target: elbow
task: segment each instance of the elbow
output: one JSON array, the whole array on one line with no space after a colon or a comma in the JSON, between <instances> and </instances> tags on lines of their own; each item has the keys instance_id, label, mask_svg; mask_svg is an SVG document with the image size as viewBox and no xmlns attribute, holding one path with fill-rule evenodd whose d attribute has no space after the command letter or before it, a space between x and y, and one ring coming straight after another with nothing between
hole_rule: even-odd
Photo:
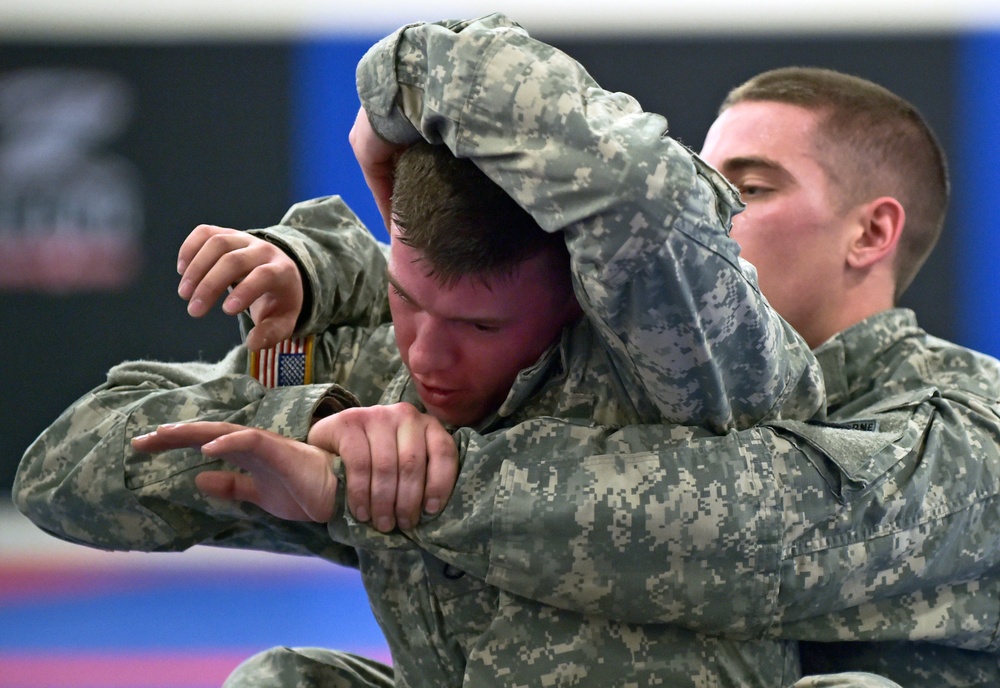
<instances>
[{"instance_id":1,"label":"elbow","mask_svg":"<svg viewBox=\"0 0 1000 688\"><path fill-rule=\"evenodd\" d=\"M51 505L55 491L52 486L33 478L38 474L30 470L31 466L22 461L15 478L12 488L12 501L17 511L41 529L51 532L51 515L53 511Z\"/></svg>"}]
</instances>

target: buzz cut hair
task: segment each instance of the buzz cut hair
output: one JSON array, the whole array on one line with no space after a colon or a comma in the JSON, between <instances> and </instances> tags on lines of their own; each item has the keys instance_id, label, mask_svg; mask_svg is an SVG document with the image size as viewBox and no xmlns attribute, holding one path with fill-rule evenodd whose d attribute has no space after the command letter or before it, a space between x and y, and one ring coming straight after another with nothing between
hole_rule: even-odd
<instances>
[{"instance_id":1,"label":"buzz cut hair","mask_svg":"<svg viewBox=\"0 0 1000 688\"><path fill-rule=\"evenodd\" d=\"M787 67L762 73L730 91L720 107L720 113L741 102L752 101L778 102L798 106L818 113L820 140L815 142L820 161L845 207L884 196L894 197L904 207L906 218L897 253L895 297L899 297L911 283L935 245L942 231L950 195L950 184L946 156L935 134L915 106L886 88L865 79L832 70L812 67Z\"/></svg>"}]
</instances>

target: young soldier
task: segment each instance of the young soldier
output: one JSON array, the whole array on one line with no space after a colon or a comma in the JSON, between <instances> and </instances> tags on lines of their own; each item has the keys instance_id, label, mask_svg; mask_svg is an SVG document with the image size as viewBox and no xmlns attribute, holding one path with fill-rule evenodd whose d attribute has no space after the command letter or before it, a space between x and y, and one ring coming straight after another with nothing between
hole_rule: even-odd
<instances>
[{"instance_id":1,"label":"young soldier","mask_svg":"<svg viewBox=\"0 0 1000 688\"><path fill-rule=\"evenodd\" d=\"M438 521L425 522L410 534L439 556L512 592L570 609L638 622L672 622L708 632L814 639L804 655L806 670L868 669L891 676L904 685L997 685L998 665L995 655L918 642L829 644L833 640L932 641L992 652L996 612L989 589L998 549L991 521L997 512L1000 375L996 361L934 338L918 329L912 313L894 308L941 232L948 192L944 158L932 133L910 104L872 83L824 70L790 68L762 74L731 92L702 152L741 189L748 208L734 220L733 234L757 268L767 297L817 348L830 392L831 424L774 423L721 438L686 436L675 428L632 428L602 437L539 422L531 427L549 441L500 465L502 438L479 452L472 440L461 446L466 463L455 502ZM399 70L415 90L422 85L411 71ZM463 547L488 533L489 547ZM492 489L483 489L498 466L503 468ZM709 528L697 515L700 509L713 515ZM559 486L579 485L572 494Z\"/></svg>"},{"instance_id":2,"label":"young soldier","mask_svg":"<svg viewBox=\"0 0 1000 688\"><path fill-rule=\"evenodd\" d=\"M429 154L434 176L449 177L456 190L425 194L431 207L426 218L402 209L407 164L423 149L410 147L396 170L393 238L388 266L392 315L398 326L359 327L342 319L326 331L314 350L316 379L329 384L267 392L244 377L203 378L204 369L136 364L112 371L112 382L84 398L37 441L23 461L16 488L18 505L42 526L71 539L107 547L174 548L198 542L317 552L346 563L356 557L393 654L395 685L448 685L535 681L693 685L705 680L743 685L785 685L798 676L795 646L781 641L736 642L665 625L642 627L572 613L514 597L452 567L403 537L359 527L338 511L326 525L337 544L319 542L317 527L289 525L282 517L328 518L303 507L292 494L316 484L293 482L256 500L278 518L198 498L193 474L220 466L198 451L182 450L153 457L130 450L123 441L172 420L223 419L258 429L229 434L206 447L239 462L278 439L261 428L302 439L331 395L343 405L344 393L328 383L342 383L363 404L418 403L441 419L485 432L518 426L505 440L511 456L550 439L533 431L529 419L542 416L568 419L580 430L640 423L691 423L721 433L780 415L808 418L821 408L822 396L811 353L761 296L727 231L738 200L732 187L683 147L662 135L666 124L627 98L598 90L579 65L501 19L462 34L458 55L472 54L488 35L516 39L514 52L494 54L482 76L480 133L472 140L477 165L546 231L559 233L582 319L556 278L554 255L543 250L480 272L475 260L453 273L431 249L461 227L480 237L507 233L512 214L483 212L474 167L446 176L439 154ZM371 666L358 678L358 659L332 653L315 667L341 679L383 685L387 669ZM568 654L526 659L521 651L540 646L549 632L567 640ZM136 445L150 451L162 439L205 430L204 424L163 430ZM337 201L300 208L288 223L300 222L314 212L345 218ZM522 100L553 77L566 89L556 99ZM245 356L240 352L210 373L232 372ZM420 243L415 233L434 226L444 214L433 241ZM211 493L221 477L210 469L199 481ZM388 113L393 93L365 102ZM414 193L425 193L427 174L415 173ZM472 212L451 214L458 197L474 207ZM366 64L375 72L386 64L378 50ZM262 686L266 673L234 676ZM489 371L487 384L475 376L473 362ZM514 133L517 122L532 122L535 129ZM475 360L488 345L495 357ZM517 646L514 631L530 642ZM320 484L328 496L335 481Z\"/></svg>"}]
</instances>

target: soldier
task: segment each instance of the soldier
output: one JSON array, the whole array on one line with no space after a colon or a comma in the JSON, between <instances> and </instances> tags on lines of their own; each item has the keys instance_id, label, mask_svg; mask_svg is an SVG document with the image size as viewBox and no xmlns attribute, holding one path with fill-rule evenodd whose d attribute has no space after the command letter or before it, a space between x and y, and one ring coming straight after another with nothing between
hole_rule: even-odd
<instances>
[{"instance_id":1,"label":"soldier","mask_svg":"<svg viewBox=\"0 0 1000 688\"><path fill-rule=\"evenodd\" d=\"M313 485L293 482L283 492L259 495L271 518L248 505L223 505L200 496L194 482L210 493L225 491L211 453L219 450L237 464L275 442L312 435L327 413L354 404L417 403L444 421L486 433L518 426L505 440L511 456L548 438L531 430L533 417L561 417L583 432L645 423L698 425L706 435L744 428L765 418L814 416L823 406L815 360L803 342L767 305L728 234L731 212L740 205L734 188L687 150L662 134L666 123L625 97L600 91L576 62L527 36L507 20L497 16L458 32L440 26L466 56L491 43L515 50L497 54L480 77L477 133L466 137L477 165L411 145L394 170L393 237L388 264L389 302L396 328L372 324L377 312L348 299L312 350L317 385L272 390L233 373L247 362L244 348L216 366L133 363L111 370L109 381L70 409L27 451L15 487L17 505L41 526L68 539L111 548L174 549L200 543L315 552L344 563L357 562L393 655L393 670L338 653L324 653L311 680L373 685L446 685L531 682L697 685L704 682L783 686L798 678L796 645L778 640L737 641L704 635L669 625L642 626L566 611L509 594L446 563L398 532L387 534L356 524L342 512L316 513L289 496ZM225 420L256 429L225 434L196 452L182 447L155 457L129 449L126 440L172 420ZM287 224L358 225L337 199L300 206ZM481 200L493 192L522 204L543 248L518 253L525 243L516 212ZM142 451L190 433L214 433L220 426L212 423L160 429L135 444ZM350 257L355 275L381 271L379 250L362 245ZM521 101L524 93L553 79L561 85L557 100ZM374 85L389 53L386 42L361 63ZM267 671L252 663L232 677L235 684L265 685ZM388 114L395 94L365 95L367 111ZM549 635L560 638L559 653L528 657ZM481 244L454 269L447 262L473 238ZM491 261L497 241L508 253L499 264ZM454 249L442 242L461 230L466 234ZM540 64L546 68L534 76L523 68ZM330 456L312 452L326 470ZM325 528L287 517L325 521ZM334 511L328 479L325 506ZM523 78L526 92L507 88ZM231 451L246 437L251 445Z\"/></svg>"},{"instance_id":2,"label":"soldier","mask_svg":"<svg viewBox=\"0 0 1000 688\"><path fill-rule=\"evenodd\" d=\"M505 457L502 437L482 447L458 433L465 463L456 498L440 519L422 522L410 535L440 557L515 594L549 602L558 607L636 622L675 623L712 633L819 640L804 646L803 663L808 672L867 668L911 686L1000 684L992 630L997 623L991 594L998 471L998 366L995 360L925 335L910 312L893 307L930 252L942 228L948 193L945 160L933 134L910 104L872 83L824 70L791 68L761 74L730 93L702 153L740 188L749 207L734 220L733 234L757 268L767 297L817 348L830 392L830 417L825 425L782 421L712 439L666 427L635 427L599 436L546 420L524 429L545 438L536 448ZM374 470L372 493L352 498L381 514L390 498L408 503L400 512L412 518L413 493L381 488ZM403 38L398 81L405 97L420 92L421 83L406 58L423 52ZM427 64L456 58L444 49L425 53ZM380 172L374 164L366 172L376 189ZM423 105L422 98L403 97L398 102Z\"/></svg>"}]
</instances>

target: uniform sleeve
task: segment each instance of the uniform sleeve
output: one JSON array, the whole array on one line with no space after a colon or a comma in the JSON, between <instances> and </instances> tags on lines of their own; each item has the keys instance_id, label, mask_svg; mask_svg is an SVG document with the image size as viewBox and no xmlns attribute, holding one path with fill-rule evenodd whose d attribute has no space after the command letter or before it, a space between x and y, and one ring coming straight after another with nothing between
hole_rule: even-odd
<instances>
[{"instance_id":1,"label":"uniform sleeve","mask_svg":"<svg viewBox=\"0 0 1000 688\"><path fill-rule=\"evenodd\" d=\"M921 640L996 653L1000 646L1000 587L1000 534L1000 404L992 397L984 397L961 388L966 372L955 368L946 387L931 387L899 394L870 410L879 430L865 435L887 435L885 447L859 451L853 438L822 434L809 425L795 430L798 444L809 443L820 475L837 502L823 510L816 491L801 490L798 481L785 483L786 525L790 547L782 567L777 622L771 632L825 642L840 640Z\"/></svg>"},{"instance_id":2,"label":"uniform sleeve","mask_svg":"<svg viewBox=\"0 0 1000 688\"><path fill-rule=\"evenodd\" d=\"M551 419L537 419L484 437L461 430L462 470L455 494L440 517L424 522L409 535L439 558L508 592L566 609L636 623L674 623L705 633L755 639L772 637L799 640L919 640L996 653L1000 611L996 570L1000 563L1000 422L996 403L926 390L893 398L863 425L784 421L718 436L697 429L634 425L617 432Z\"/></svg>"},{"instance_id":3,"label":"uniform sleeve","mask_svg":"<svg viewBox=\"0 0 1000 688\"><path fill-rule=\"evenodd\" d=\"M633 622L674 622L706 632L746 637L923 639L989 649L997 624L995 596L970 591L999 563L997 475L977 463L984 449L996 453L996 412L935 393L878 409L880 424L873 431L789 420L737 431L750 423L778 416L809 416L820 388L812 355L760 298L753 271L741 262L726 229L736 205L724 180L666 135L666 123L627 97L601 90L575 61L531 39L513 23L495 16L480 21L406 27L374 47L358 67L359 93L376 132L399 144L423 138L471 159L528 210L545 230L565 232L581 301L628 380L657 403L664 419L702 424L709 432L664 426L632 427L616 433L539 418L499 436L469 437L461 486L443 515L414 530L413 537L440 558L510 592L561 607ZM971 457L956 470L954 456Z\"/></svg>"},{"instance_id":4,"label":"uniform sleeve","mask_svg":"<svg viewBox=\"0 0 1000 688\"><path fill-rule=\"evenodd\" d=\"M636 408L667 421L706 426L718 432L744 427L770 416L809 418L822 407L822 380L810 350L761 298L753 269L739 259L737 245L728 235L732 213L741 206L735 189L690 151L666 135L666 119L643 111L631 97L602 90L579 64L555 48L534 40L506 18L496 14L477 22L409 25L371 48L358 66L358 92L375 130L391 141L407 144L420 138L447 145L458 157L468 157L530 213L545 231L563 231L570 251L578 297L631 390Z\"/></svg>"},{"instance_id":5,"label":"uniform sleeve","mask_svg":"<svg viewBox=\"0 0 1000 688\"><path fill-rule=\"evenodd\" d=\"M322 556L349 565L356 565L356 554L350 549L332 545L323 525L283 521L251 506L205 499L194 485L194 478L201 470L226 468L221 462L207 460L200 451L186 449L150 455L133 451L129 440L164 423L191 420L225 421L268 430L304 440L316 409L334 410L353 404L352 397L332 384L267 390L245 374L246 350L238 348L219 364L132 362L113 367L104 383L71 406L29 447L19 466L12 492L17 508L41 528L61 539L108 550L170 551L203 544Z\"/></svg>"},{"instance_id":6,"label":"uniform sleeve","mask_svg":"<svg viewBox=\"0 0 1000 688\"><path fill-rule=\"evenodd\" d=\"M385 246L376 239L338 195L296 203L277 226L249 231L277 245L297 261L302 275L307 300L297 326L297 334L317 334L334 325L374 326L389 321L387 294Z\"/></svg>"},{"instance_id":7,"label":"uniform sleeve","mask_svg":"<svg viewBox=\"0 0 1000 688\"><path fill-rule=\"evenodd\" d=\"M296 327L296 336L315 335L312 353L306 357L311 374L297 379L331 382L349 388L363 406L378 403L382 393L401 365L392 329L388 303L388 284L386 274L388 246L377 241L339 196L328 196L298 203L291 207L278 225L247 231L278 246L296 261L302 278L306 299ZM239 315L246 330L253 326L245 312Z\"/></svg>"}]
</instances>

